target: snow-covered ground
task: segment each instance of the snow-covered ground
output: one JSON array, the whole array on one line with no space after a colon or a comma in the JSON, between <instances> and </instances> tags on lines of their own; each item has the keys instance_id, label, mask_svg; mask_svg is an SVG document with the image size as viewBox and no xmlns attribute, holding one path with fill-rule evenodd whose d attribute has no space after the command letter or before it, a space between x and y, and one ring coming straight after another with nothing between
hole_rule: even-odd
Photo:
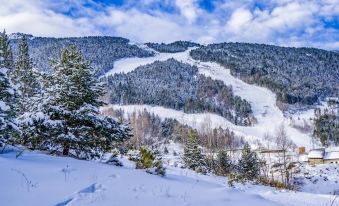
<instances>
[{"instance_id":1,"label":"snow-covered ground","mask_svg":"<svg viewBox=\"0 0 339 206\"><path fill-rule=\"evenodd\" d=\"M79 205L83 206L94 205L98 206L102 205L131 206L139 205L158 206L186 205L203 206L212 204L216 206L221 205L256 205L260 206L287 205L297 205L322 206L330 205L335 196L331 195L322 195L298 192L280 191L267 187L249 184L245 185L238 185L234 188L226 187L226 179L220 177L199 175L193 172L169 166L165 177L148 174L142 170L135 170L133 163L123 158L124 167L118 167L92 161L83 161L65 157L50 156L36 152L26 152L17 159L15 150L8 150L0 156L0 205L9 206L38 206L55 205L62 206ZM338 199L333 205L339 205Z\"/></svg>"},{"instance_id":2,"label":"snow-covered ground","mask_svg":"<svg viewBox=\"0 0 339 206\"><path fill-rule=\"evenodd\" d=\"M297 178L299 183L301 183L300 188L302 191L311 193L334 194L339 195L339 165L335 164L324 164L320 165L312 166L306 164L301 167L301 170L299 174L297 174Z\"/></svg>"},{"instance_id":3,"label":"snow-covered ground","mask_svg":"<svg viewBox=\"0 0 339 206\"><path fill-rule=\"evenodd\" d=\"M158 53L155 57L139 58L127 58L115 62L113 69L109 71L106 75L111 75L117 73L126 73L132 71L139 66L149 64L155 61L163 61L172 58L192 65L196 65L199 69L199 73L209 76L214 79L221 80L227 85L231 85L233 87L234 93L250 102L254 115L258 121L258 123L251 127L244 127L236 126L229 122L225 119L216 115L206 114L200 114L190 115L182 113L178 113L173 110L169 110L159 107L152 108L146 105L133 105L131 110L131 106L122 106L128 111L135 110L140 110L145 108L161 116L170 115L167 117L173 117L180 118L188 123L192 122L200 122L210 118L214 122L216 126L228 127L232 129L235 133L243 135L248 140L258 139L262 140L265 134L268 133L274 135L276 129L283 123L285 124L288 136L299 146L305 146L306 148L310 148L314 147L314 142L311 141L310 133L304 133L294 128L290 125L290 121L288 117L284 117L283 113L276 105L276 95L268 89L254 85L248 84L235 77L230 74L230 70L223 67L216 63L196 61L190 57L189 53L190 49L186 51L178 53ZM307 111L308 116L311 111Z\"/></svg>"}]
</instances>

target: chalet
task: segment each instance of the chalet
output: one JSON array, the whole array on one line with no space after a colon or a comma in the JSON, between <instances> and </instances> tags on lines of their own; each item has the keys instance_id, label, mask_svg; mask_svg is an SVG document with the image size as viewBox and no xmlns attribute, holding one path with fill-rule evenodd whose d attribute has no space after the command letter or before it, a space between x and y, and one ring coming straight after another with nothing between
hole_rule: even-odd
<instances>
[{"instance_id":1,"label":"chalet","mask_svg":"<svg viewBox=\"0 0 339 206\"><path fill-rule=\"evenodd\" d=\"M324 162L324 156L325 150L324 148L320 148L318 149L314 149L309 151L309 153L307 157L308 157L308 163L311 165L323 164Z\"/></svg>"},{"instance_id":2,"label":"chalet","mask_svg":"<svg viewBox=\"0 0 339 206\"><path fill-rule=\"evenodd\" d=\"M302 159L304 163L305 162L307 161L310 165L327 164L339 164L339 148L337 147L333 147L335 148L322 148L314 149L310 150L306 158L306 154L301 154L299 155L299 159Z\"/></svg>"},{"instance_id":3,"label":"chalet","mask_svg":"<svg viewBox=\"0 0 339 206\"><path fill-rule=\"evenodd\" d=\"M339 151L331 151L326 153L325 152L324 158L324 162L325 164L329 164L334 163L339 164Z\"/></svg>"}]
</instances>

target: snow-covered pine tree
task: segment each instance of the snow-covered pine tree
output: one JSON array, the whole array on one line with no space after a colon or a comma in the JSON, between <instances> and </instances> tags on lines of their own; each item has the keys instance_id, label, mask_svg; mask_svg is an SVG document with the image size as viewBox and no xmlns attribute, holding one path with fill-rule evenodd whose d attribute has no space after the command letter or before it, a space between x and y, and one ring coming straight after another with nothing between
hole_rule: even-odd
<instances>
[{"instance_id":1,"label":"snow-covered pine tree","mask_svg":"<svg viewBox=\"0 0 339 206\"><path fill-rule=\"evenodd\" d=\"M202 152L197 143L197 139L195 131L192 129L190 129L188 136L188 138L184 148L184 155L183 159L185 164L187 168L194 170L201 173L206 173L207 171L207 166L204 155L203 156Z\"/></svg>"},{"instance_id":2,"label":"snow-covered pine tree","mask_svg":"<svg viewBox=\"0 0 339 206\"><path fill-rule=\"evenodd\" d=\"M30 138L29 134L34 136L36 131L40 135L36 137L40 145L47 146L47 149L61 151L65 155L71 154L83 158L91 158L99 155L103 152L107 151L113 148L113 141L121 141L129 137L129 128L125 125L108 116L101 116L98 108L104 104L99 98L104 94L103 88L93 75L93 71L88 62L86 62L78 51L75 46L63 49L59 58L52 61L53 75L43 75L44 79L42 96L44 100L37 108L35 112L31 113L26 119L27 143L35 142L35 139Z\"/></svg>"},{"instance_id":3,"label":"snow-covered pine tree","mask_svg":"<svg viewBox=\"0 0 339 206\"><path fill-rule=\"evenodd\" d=\"M8 38L5 32L0 34L0 146L5 143L13 142L19 132L17 125L16 118L16 112L17 94L15 89L13 85L8 77L8 67L6 67L11 65L10 61L11 53L8 42Z\"/></svg>"},{"instance_id":4,"label":"snow-covered pine tree","mask_svg":"<svg viewBox=\"0 0 339 206\"><path fill-rule=\"evenodd\" d=\"M18 107L19 105L19 114L23 114L25 112L29 111L29 108L31 108L31 98L37 95L39 91L39 85L38 78L39 72L33 69L33 65L32 61L29 56L28 49L27 41L25 36L22 36L19 42L19 51L17 60L15 63L15 67L11 73L11 77L12 81L17 87L20 95L19 102Z\"/></svg>"},{"instance_id":5,"label":"snow-covered pine tree","mask_svg":"<svg viewBox=\"0 0 339 206\"><path fill-rule=\"evenodd\" d=\"M217 159L218 173L221 175L228 175L234 168L234 166L230 158L230 157L225 150L219 150L217 155Z\"/></svg>"},{"instance_id":6,"label":"snow-covered pine tree","mask_svg":"<svg viewBox=\"0 0 339 206\"><path fill-rule=\"evenodd\" d=\"M12 49L10 45L8 35L7 36L5 29L2 34L0 31L0 35L2 39L2 42L1 42L3 50L3 56L5 60L4 62L4 66L11 72L14 66L14 63Z\"/></svg>"},{"instance_id":7,"label":"snow-covered pine tree","mask_svg":"<svg viewBox=\"0 0 339 206\"><path fill-rule=\"evenodd\" d=\"M244 148L243 146L242 154L241 158L238 163L238 168L241 178L247 180L252 180L256 179L259 175L260 170L258 157L257 156L255 152L251 151L251 149L248 143L245 143Z\"/></svg>"},{"instance_id":8,"label":"snow-covered pine tree","mask_svg":"<svg viewBox=\"0 0 339 206\"><path fill-rule=\"evenodd\" d=\"M106 151L112 148L112 141L126 139L129 135L128 128L109 117L103 117L99 115L99 108L104 103L98 99L104 94L102 84L98 83L88 62L85 61L74 45L69 49L65 49L61 52L60 59L54 61L52 67L55 72L51 87L47 90L51 99L50 106L51 117L62 122L63 131L57 137L53 138L54 142L62 146L64 155L68 155L70 149L75 150L78 156L82 153L86 155L98 155L99 152Z\"/></svg>"}]
</instances>

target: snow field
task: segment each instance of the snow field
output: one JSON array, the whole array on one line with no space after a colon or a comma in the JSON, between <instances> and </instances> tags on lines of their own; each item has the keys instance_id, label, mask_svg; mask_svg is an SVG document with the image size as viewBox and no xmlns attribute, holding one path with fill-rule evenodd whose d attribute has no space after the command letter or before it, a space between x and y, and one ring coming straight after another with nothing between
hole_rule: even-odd
<instances>
[{"instance_id":1,"label":"snow field","mask_svg":"<svg viewBox=\"0 0 339 206\"><path fill-rule=\"evenodd\" d=\"M326 206L333 200L334 195L325 195L286 191L279 191L268 187L249 184L244 185L238 184L235 189L227 186L226 178L212 175L201 175L188 170L168 166L166 176L162 177L149 174L142 170L136 170L133 163L123 158L124 167L118 167L104 164L97 161L85 161L64 157L49 156L41 153L27 151L16 160L16 150L11 149L0 155L0 180L1 184L0 193L1 205L12 206L24 205L31 206L44 206L48 205L65 206L77 205L86 206L92 205L101 206L111 205L116 206L133 206L137 205L160 206L186 205L205 206L212 203L216 206L222 205L246 206L251 205L256 206L293 205ZM338 201L333 205L339 205Z\"/></svg>"}]
</instances>

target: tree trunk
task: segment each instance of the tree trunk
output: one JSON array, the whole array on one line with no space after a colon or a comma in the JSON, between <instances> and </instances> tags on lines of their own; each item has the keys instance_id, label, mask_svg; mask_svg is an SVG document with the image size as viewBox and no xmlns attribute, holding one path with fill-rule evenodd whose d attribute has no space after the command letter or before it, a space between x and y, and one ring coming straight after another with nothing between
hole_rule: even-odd
<instances>
[{"instance_id":1,"label":"tree trunk","mask_svg":"<svg viewBox=\"0 0 339 206\"><path fill-rule=\"evenodd\" d=\"M64 156L68 156L69 155L70 143L69 142L65 142L63 146L63 154Z\"/></svg>"}]
</instances>

